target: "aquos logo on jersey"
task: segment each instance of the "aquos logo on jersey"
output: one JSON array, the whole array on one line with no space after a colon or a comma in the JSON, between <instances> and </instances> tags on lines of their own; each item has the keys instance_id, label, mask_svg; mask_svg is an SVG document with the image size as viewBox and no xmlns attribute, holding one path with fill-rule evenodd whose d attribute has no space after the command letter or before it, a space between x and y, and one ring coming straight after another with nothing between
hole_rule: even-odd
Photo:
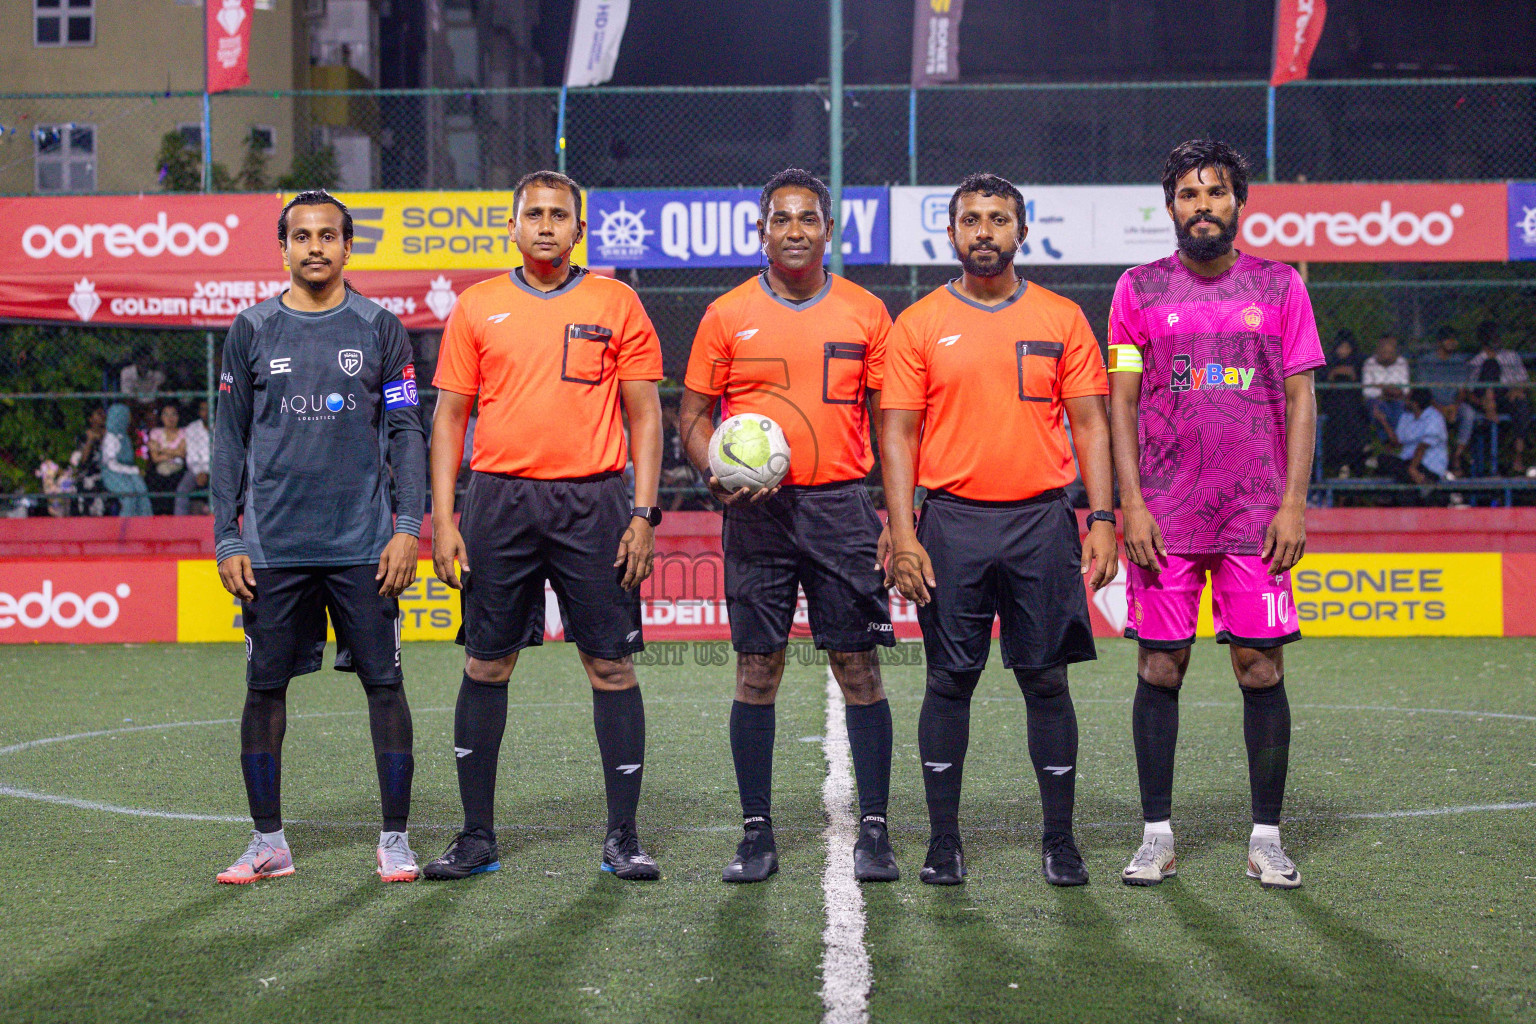
<instances>
[{"instance_id":1,"label":"aquos logo on jersey","mask_svg":"<svg viewBox=\"0 0 1536 1024\"><path fill-rule=\"evenodd\" d=\"M698 266L760 266L762 255L756 224L760 216L759 189L681 189L675 190L594 191L590 196L589 247L593 262L618 268L648 268ZM844 190L839 234L846 263L873 264L888 262L890 242L888 209L889 190L882 187L852 187Z\"/></svg>"},{"instance_id":2,"label":"aquos logo on jersey","mask_svg":"<svg viewBox=\"0 0 1536 1024\"><path fill-rule=\"evenodd\" d=\"M283 396L280 407L282 414L295 414L300 421L334 420L340 412L356 410L356 395L333 392L325 395L317 394L309 395L303 394Z\"/></svg>"},{"instance_id":3,"label":"aquos logo on jersey","mask_svg":"<svg viewBox=\"0 0 1536 1024\"><path fill-rule=\"evenodd\" d=\"M1175 354L1172 359L1170 390L1177 392L1226 389L1246 391L1250 388L1255 374L1255 367L1228 367L1214 361L1196 366L1192 364L1192 357L1187 354Z\"/></svg>"}]
</instances>

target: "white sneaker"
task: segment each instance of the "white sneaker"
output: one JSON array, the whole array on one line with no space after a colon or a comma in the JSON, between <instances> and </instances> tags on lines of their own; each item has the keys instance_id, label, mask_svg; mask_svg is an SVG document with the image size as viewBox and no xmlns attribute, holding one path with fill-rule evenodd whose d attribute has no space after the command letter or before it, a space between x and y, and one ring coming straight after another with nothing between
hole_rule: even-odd
<instances>
[{"instance_id":1,"label":"white sneaker","mask_svg":"<svg viewBox=\"0 0 1536 1024\"><path fill-rule=\"evenodd\" d=\"M1143 842L1122 874L1122 881L1127 885L1148 886L1156 885L1166 878L1176 875L1176 859L1172 837L1157 836Z\"/></svg>"},{"instance_id":2,"label":"white sneaker","mask_svg":"<svg viewBox=\"0 0 1536 1024\"><path fill-rule=\"evenodd\" d=\"M1248 852L1247 869L1248 877L1259 880L1262 887L1291 889L1300 887L1302 883L1296 866L1284 851L1278 839L1251 839Z\"/></svg>"},{"instance_id":3,"label":"white sneaker","mask_svg":"<svg viewBox=\"0 0 1536 1024\"><path fill-rule=\"evenodd\" d=\"M377 848L378 874L384 882L411 882L417 880L421 873L415 853L409 848L406 835L399 832L387 833L387 840Z\"/></svg>"}]
</instances>

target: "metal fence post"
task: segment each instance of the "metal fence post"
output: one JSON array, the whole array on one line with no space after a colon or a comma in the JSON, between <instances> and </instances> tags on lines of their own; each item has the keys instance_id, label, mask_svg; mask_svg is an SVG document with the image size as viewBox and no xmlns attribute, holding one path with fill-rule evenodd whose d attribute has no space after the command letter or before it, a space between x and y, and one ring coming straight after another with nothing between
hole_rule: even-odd
<instances>
[{"instance_id":1,"label":"metal fence post","mask_svg":"<svg viewBox=\"0 0 1536 1024\"><path fill-rule=\"evenodd\" d=\"M562 83L559 95L557 122L557 168L560 173L565 174L567 165L566 142L566 111L568 86Z\"/></svg>"},{"instance_id":2,"label":"metal fence post","mask_svg":"<svg viewBox=\"0 0 1536 1024\"><path fill-rule=\"evenodd\" d=\"M1266 154L1267 168L1267 180L1272 183L1276 181L1276 87L1271 84L1267 90Z\"/></svg>"},{"instance_id":3,"label":"metal fence post","mask_svg":"<svg viewBox=\"0 0 1536 1024\"><path fill-rule=\"evenodd\" d=\"M918 105L918 92L915 86L909 88L908 121L908 185L915 186L919 184L918 151L917 133L918 129L917 109ZM908 267L908 300L910 304L918 299L918 268L914 265Z\"/></svg>"},{"instance_id":4,"label":"metal fence post","mask_svg":"<svg viewBox=\"0 0 1536 1024\"><path fill-rule=\"evenodd\" d=\"M841 236L842 228L843 156L843 37L842 0L830 0L829 36L830 120L830 187L833 215L836 220L831 240L831 271L842 275L844 268Z\"/></svg>"}]
</instances>

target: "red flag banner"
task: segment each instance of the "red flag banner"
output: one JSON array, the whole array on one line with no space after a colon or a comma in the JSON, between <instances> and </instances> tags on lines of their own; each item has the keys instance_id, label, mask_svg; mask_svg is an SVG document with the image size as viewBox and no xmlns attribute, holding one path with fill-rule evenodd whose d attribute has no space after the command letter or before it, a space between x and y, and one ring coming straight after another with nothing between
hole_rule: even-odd
<instances>
[{"instance_id":1,"label":"red flag banner","mask_svg":"<svg viewBox=\"0 0 1536 1024\"><path fill-rule=\"evenodd\" d=\"M204 0L206 21L206 91L210 93L245 87L249 84L249 52L255 0Z\"/></svg>"},{"instance_id":2,"label":"red flag banner","mask_svg":"<svg viewBox=\"0 0 1536 1024\"><path fill-rule=\"evenodd\" d=\"M1276 0L1276 24L1270 85L1278 86L1294 80L1305 80L1308 76L1308 69L1323 29L1326 13L1326 0Z\"/></svg>"}]
</instances>

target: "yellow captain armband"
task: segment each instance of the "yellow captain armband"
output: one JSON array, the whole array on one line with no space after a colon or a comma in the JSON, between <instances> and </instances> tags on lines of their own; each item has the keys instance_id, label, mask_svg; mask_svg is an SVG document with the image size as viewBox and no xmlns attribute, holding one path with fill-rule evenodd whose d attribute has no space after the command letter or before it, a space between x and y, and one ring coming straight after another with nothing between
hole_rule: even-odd
<instances>
[{"instance_id":1,"label":"yellow captain armband","mask_svg":"<svg viewBox=\"0 0 1536 1024\"><path fill-rule=\"evenodd\" d=\"M1143 361L1141 352L1135 345L1127 344L1111 344L1108 349L1109 355L1108 372L1135 372L1139 373L1143 371Z\"/></svg>"}]
</instances>

